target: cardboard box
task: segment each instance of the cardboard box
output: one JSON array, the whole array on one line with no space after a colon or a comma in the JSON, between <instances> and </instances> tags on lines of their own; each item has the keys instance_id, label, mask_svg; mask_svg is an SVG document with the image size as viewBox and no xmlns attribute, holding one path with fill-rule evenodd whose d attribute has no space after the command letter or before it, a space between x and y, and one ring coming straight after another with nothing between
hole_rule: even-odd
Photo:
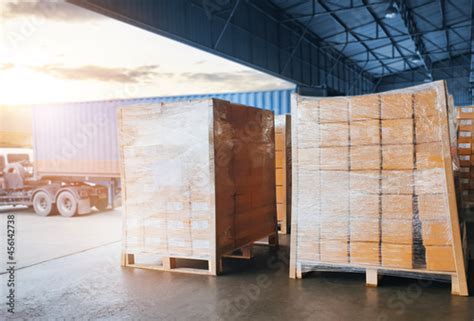
<instances>
[{"instance_id":1,"label":"cardboard box","mask_svg":"<svg viewBox=\"0 0 474 321\"><path fill-rule=\"evenodd\" d=\"M349 216L349 196L346 194L330 194L324 191L323 187L321 194L320 209L321 207L321 215L331 218L335 221L342 219L347 219Z\"/></svg>"},{"instance_id":2,"label":"cardboard box","mask_svg":"<svg viewBox=\"0 0 474 321\"><path fill-rule=\"evenodd\" d=\"M456 271L452 247L450 246L426 246L426 266L427 270L433 271L452 272Z\"/></svg>"},{"instance_id":3,"label":"cardboard box","mask_svg":"<svg viewBox=\"0 0 474 321\"><path fill-rule=\"evenodd\" d=\"M319 147L320 141L320 130L317 122L310 122L307 118L298 122L298 132L300 135L304 135L304 139L298 139L298 150L302 149Z\"/></svg>"},{"instance_id":4,"label":"cardboard box","mask_svg":"<svg viewBox=\"0 0 474 321\"><path fill-rule=\"evenodd\" d=\"M323 170L343 170L348 171L349 167L349 147L347 146L345 147L326 147L320 149L320 168Z\"/></svg>"},{"instance_id":5,"label":"cardboard box","mask_svg":"<svg viewBox=\"0 0 474 321\"><path fill-rule=\"evenodd\" d=\"M422 236L423 240L423 245L428 246L448 246L452 245L451 234L451 227L446 218L445 220L431 221L421 221Z\"/></svg>"},{"instance_id":6,"label":"cardboard box","mask_svg":"<svg viewBox=\"0 0 474 321\"><path fill-rule=\"evenodd\" d=\"M350 216L356 218L356 217L361 218L368 219L372 218L373 219L378 219L380 215L380 196L376 194L368 194L356 193L351 190L350 195Z\"/></svg>"},{"instance_id":7,"label":"cardboard box","mask_svg":"<svg viewBox=\"0 0 474 321\"><path fill-rule=\"evenodd\" d=\"M400 244L382 243L382 253L381 257L382 261L382 266L387 267L407 269L413 269L413 248L411 244Z\"/></svg>"},{"instance_id":8,"label":"cardboard box","mask_svg":"<svg viewBox=\"0 0 474 321\"><path fill-rule=\"evenodd\" d=\"M380 219L368 219L352 218L351 216L350 223L350 241L363 242L380 242Z\"/></svg>"},{"instance_id":9,"label":"cardboard box","mask_svg":"<svg viewBox=\"0 0 474 321\"><path fill-rule=\"evenodd\" d=\"M436 142L434 143L427 143L417 144L415 148L416 148L416 168L419 169L444 168L444 158L443 151L441 143Z\"/></svg>"},{"instance_id":10,"label":"cardboard box","mask_svg":"<svg viewBox=\"0 0 474 321\"><path fill-rule=\"evenodd\" d=\"M396 93L392 94L387 94L381 95L381 119L411 119L413 116L413 99L411 94Z\"/></svg>"},{"instance_id":11,"label":"cardboard box","mask_svg":"<svg viewBox=\"0 0 474 321\"><path fill-rule=\"evenodd\" d=\"M414 168L414 145L409 144L407 145L386 145L382 146L382 150L383 170L409 170Z\"/></svg>"},{"instance_id":12,"label":"cardboard box","mask_svg":"<svg viewBox=\"0 0 474 321\"><path fill-rule=\"evenodd\" d=\"M372 119L380 119L380 98L376 95L365 96L351 97L350 113L350 117L351 121L357 120Z\"/></svg>"},{"instance_id":13,"label":"cardboard box","mask_svg":"<svg viewBox=\"0 0 474 321\"><path fill-rule=\"evenodd\" d=\"M350 262L354 264L380 265L380 243L376 242L356 242L350 241Z\"/></svg>"},{"instance_id":14,"label":"cardboard box","mask_svg":"<svg viewBox=\"0 0 474 321\"><path fill-rule=\"evenodd\" d=\"M439 123L440 121L437 116L431 116L420 119L417 119L415 124L416 142L419 143L436 142L440 142L442 138L441 127Z\"/></svg>"},{"instance_id":15,"label":"cardboard box","mask_svg":"<svg viewBox=\"0 0 474 321\"><path fill-rule=\"evenodd\" d=\"M419 217L421 221L433 220L448 219L449 215L447 200L443 197L443 194L422 194L417 196L418 205Z\"/></svg>"},{"instance_id":16,"label":"cardboard box","mask_svg":"<svg viewBox=\"0 0 474 321\"><path fill-rule=\"evenodd\" d=\"M427 169L417 170L414 172L415 180L415 195L426 194L442 194L446 195L446 190L447 188L446 183L446 179L444 169L434 168L436 169Z\"/></svg>"},{"instance_id":17,"label":"cardboard box","mask_svg":"<svg viewBox=\"0 0 474 321\"><path fill-rule=\"evenodd\" d=\"M380 171L350 171L350 187L351 193L375 194L379 194L380 190Z\"/></svg>"},{"instance_id":18,"label":"cardboard box","mask_svg":"<svg viewBox=\"0 0 474 321\"><path fill-rule=\"evenodd\" d=\"M352 121L350 124L350 142L352 146L367 145L380 145L380 120L359 120L357 121Z\"/></svg>"},{"instance_id":19,"label":"cardboard box","mask_svg":"<svg viewBox=\"0 0 474 321\"><path fill-rule=\"evenodd\" d=\"M433 91L429 91L419 92L414 94L414 111L416 120L420 119L422 120L428 117L439 114L438 107L437 99L437 95L436 91L432 90Z\"/></svg>"},{"instance_id":20,"label":"cardboard box","mask_svg":"<svg viewBox=\"0 0 474 321\"><path fill-rule=\"evenodd\" d=\"M387 194L413 194L414 188L414 172L411 170L382 170L382 193Z\"/></svg>"},{"instance_id":21,"label":"cardboard box","mask_svg":"<svg viewBox=\"0 0 474 321\"><path fill-rule=\"evenodd\" d=\"M409 195L399 194L401 195L393 194L383 194L381 198L382 202L382 220L413 220L413 196Z\"/></svg>"},{"instance_id":22,"label":"cardboard box","mask_svg":"<svg viewBox=\"0 0 474 321\"><path fill-rule=\"evenodd\" d=\"M349 263L349 257L348 253L349 249L349 245L347 240L321 240L320 242L321 258L321 262L336 263Z\"/></svg>"},{"instance_id":23,"label":"cardboard box","mask_svg":"<svg viewBox=\"0 0 474 321\"><path fill-rule=\"evenodd\" d=\"M297 173L299 183L299 187L308 192L304 196L314 200L320 199L320 188L321 184L320 179L320 171L315 171L307 170L305 171L301 171Z\"/></svg>"},{"instance_id":24,"label":"cardboard box","mask_svg":"<svg viewBox=\"0 0 474 321\"><path fill-rule=\"evenodd\" d=\"M414 125L412 119L392 119L388 120L382 120L382 145L407 144L412 144L414 139L413 130Z\"/></svg>"},{"instance_id":25,"label":"cardboard box","mask_svg":"<svg viewBox=\"0 0 474 321\"><path fill-rule=\"evenodd\" d=\"M306 148L298 149L297 154L298 159L298 163L300 167L305 169L306 170L320 170L320 163L321 149L312 147L313 148ZM328 155L324 157L331 157L331 155Z\"/></svg>"},{"instance_id":26,"label":"cardboard box","mask_svg":"<svg viewBox=\"0 0 474 321\"><path fill-rule=\"evenodd\" d=\"M320 171L320 175L322 192L325 196L330 197L330 195L346 195L348 201L349 189L349 171L328 171L322 170L324 171Z\"/></svg>"},{"instance_id":27,"label":"cardboard box","mask_svg":"<svg viewBox=\"0 0 474 321\"><path fill-rule=\"evenodd\" d=\"M317 262L320 261L320 246L319 237L317 238L314 237L314 233L313 235L302 232L299 234L297 243L298 245L297 249L298 253L302 260L307 261L313 261Z\"/></svg>"},{"instance_id":28,"label":"cardboard box","mask_svg":"<svg viewBox=\"0 0 474 321\"><path fill-rule=\"evenodd\" d=\"M390 220L382 218L382 243L403 244L413 244L413 224L412 220Z\"/></svg>"},{"instance_id":29,"label":"cardboard box","mask_svg":"<svg viewBox=\"0 0 474 321\"><path fill-rule=\"evenodd\" d=\"M345 123L327 123L319 124L320 132L320 147L345 146L349 146L349 126L347 122Z\"/></svg>"},{"instance_id":30,"label":"cardboard box","mask_svg":"<svg viewBox=\"0 0 474 321\"><path fill-rule=\"evenodd\" d=\"M319 123L343 122L349 122L349 111L348 107L349 103L349 99L340 97L342 98L332 98L319 101Z\"/></svg>"},{"instance_id":31,"label":"cardboard box","mask_svg":"<svg viewBox=\"0 0 474 321\"><path fill-rule=\"evenodd\" d=\"M343 240L347 241L349 238L349 217L343 218L339 218L335 219L334 216L329 215L325 217L323 213L320 222L320 234L321 240Z\"/></svg>"},{"instance_id":32,"label":"cardboard box","mask_svg":"<svg viewBox=\"0 0 474 321\"><path fill-rule=\"evenodd\" d=\"M360 170L376 170L381 168L381 153L380 146L376 145L371 146L351 146L350 151L351 171Z\"/></svg>"}]
</instances>

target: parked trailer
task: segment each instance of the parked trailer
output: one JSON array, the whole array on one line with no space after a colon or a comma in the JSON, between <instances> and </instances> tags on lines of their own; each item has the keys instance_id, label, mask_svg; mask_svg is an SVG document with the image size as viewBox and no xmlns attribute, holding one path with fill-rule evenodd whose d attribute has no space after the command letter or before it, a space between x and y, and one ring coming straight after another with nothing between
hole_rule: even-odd
<instances>
[{"instance_id":1,"label":"parked trailer","mask_svg":"<svg viewBox=\"0 0 474 321\"><path fill-rule=\"evenodd\" d=\"M116 110L122 106L151 104L203 98L217 98L264 109L269 109L278 114L289 113L291 97L294 89L272 91L157 97L101 101L36 105L32 107L32 120L34 168L30 176L23 168L26 163L21 163L4 168L0 188L0 205L23 205L32 206L37 214L45 216L57 211L64 216L89 213L93 207L102 210L119 202L120 175L117 133Z\"/></svg>"}]
</instances>

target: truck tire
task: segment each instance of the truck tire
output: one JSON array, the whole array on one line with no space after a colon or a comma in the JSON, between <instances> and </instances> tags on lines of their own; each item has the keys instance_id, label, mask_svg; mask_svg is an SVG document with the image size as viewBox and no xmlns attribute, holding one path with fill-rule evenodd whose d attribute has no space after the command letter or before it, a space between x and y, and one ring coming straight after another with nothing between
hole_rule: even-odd
<instances>
[{"instance_id":1,"label":"truck tire","mask_svg":"<svg viewBox=\"0 0 474 321\"><path fill-rule=\"evenodd\" d=\"M56 205L59 212L61 216L67 217L71 217L77 214L78 205L76 199L72 193L68 191L64 191L59 194L59 195L57 199Z\"/></svg>"},{"instance_id":2,"label":"truck tire","mask_svg":"<svg viewBox=\"0 0 474 321\"><path fill-rule=\"evenodd\" d=\"M33 202L33 207L36 214L44 217L49 215L53 212L53 208L54 206L50 197L46 192L40 191L34 195Z\"/></svg>"}]
</instances>

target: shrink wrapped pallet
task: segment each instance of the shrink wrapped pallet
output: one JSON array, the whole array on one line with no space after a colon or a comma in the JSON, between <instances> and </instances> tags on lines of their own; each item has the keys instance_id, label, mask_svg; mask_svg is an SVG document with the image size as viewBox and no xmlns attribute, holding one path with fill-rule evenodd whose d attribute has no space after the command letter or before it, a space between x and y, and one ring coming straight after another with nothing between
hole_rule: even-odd
<instances>
[{"instance_id":1,"label":"shrink wrapped pallet","mask_svg":"<svg viewBox=\"0 0 474 321\"><path fill-rule=\"evenodd\" d=\"M118 114L123 192L123 264L129 266L201 273L214 275L221 272L221 258L276 232L274 121L272 112L235 104L220 100L199 100L176 103L141 105L122 108ZM200 260L206 267L201 270L182 267L181 260Z\"/></svg>"},{"instance_id":2,"label":"shrink wrapped pallet","mask_svg":"<svg viewBox=\"0 0 474 321\"><path fill-rule=\"evenodd\" d=\"M292 109L293 177L293 197L290 277L301 277L304 272L330 269L367 272L367 284L374 284L377 273L428 275L451 281L453 294L467 295L464 261L454 186L453 171L456 167L452 146L456 146L453 123L452 110L447 104L445 83L437 82L407 89L365 96L327 98L294 96ZM307 157L308 151L320 158ZM329 128L336 132L332 136L327 133ZM332 105L335 114L329 113Z\"/></svg>"},{"instance_id":3,"label":"shrink wrapped pallet","mask_svg":"<svg viewBox=\"0 0 474 321\"><path fill-rule=\"evenodd\" d=\"M283 115L275 116L275 152L276 182L277 196L276 194L277 210L277 218L279 227L279 231L283 234L289 233L291 220L291 116L289 115ZM311 163L315 157L319 158L319 153L315 156L310 149L304 156Z\"/></svg>"}]
</instances>

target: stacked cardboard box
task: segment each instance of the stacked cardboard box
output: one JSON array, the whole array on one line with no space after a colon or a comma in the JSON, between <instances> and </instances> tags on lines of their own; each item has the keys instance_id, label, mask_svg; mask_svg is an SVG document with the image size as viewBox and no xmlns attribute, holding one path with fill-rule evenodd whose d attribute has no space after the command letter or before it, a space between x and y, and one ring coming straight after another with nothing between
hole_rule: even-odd
<instances>
[{"instance_id":1,"label":"stacked cardboard box","mask_svg":"<svg viewBox=\"0 0 474 321\"><path fill-rule=\"evenodd\" d=\"M407 90L357 97L331 98L302 97L296 96L292 115L293 173L294 184L292 245L290 275L294 277L322 265L332 265L372 269L409 270L422 273L449 272L463 274L464 268L460 262L455 263L455 257L462 262L462 252L455 196L445 83L439 82Z\"/></svg>"},{"instance_id":2,"label":"stacked cardboard box","mask_svg":"<svg viewBox=\"0 0 474 321\"><path fill-rule=\"evenodd\" d=\"M350 177L350 262L356 264L365 264L380 265L380 260L379 250L380 246L380 209L381 205L380 190L381 165L382 157L379 98L379 96L354 97L350 103Z\"/></svg>"},{"instance_id":3,"label":"stacked cardboard box","mask_svg":"<svg viewBox=\"0 0 474 321\"><path fill-rule=\"evenodd\" d=\"M460 163L460 169L459 173L460 177L462 198L462 203L467 206L470 206L474 204L474 152L473 148L474 138L474 107L459 107L457 116L458 122L458 151Z\"/></svg>"},{"instance_id":4,"label":"stacked cardboard box","mask_svg":"<svg viewBox=\"0 0 474 321\"><path fill-rule=\"evenodd\" d=\"M412 268L413 244L413 216L414 212L413 199L414 173L414 156L415 152L414 137L413 98L411 94L396 93L398 94L388 94L380 96L381 101L382 147L382 231L382 245L381 254L383 266L401 268Z\"/></svg>"},{"instance_id":5,"label":"stacked cardboard box","mask_svg":"<svg viewBox=\"0 0 474 321\"><path fill-rule=\"evenodd\" d=\"M150 267L171 270L178 269L177 260L186 259L207 261L206 271L182 270L215 275L221 272L221 258L258 240L276 233L275 173L274 140L274 121L272 112L217 100L198 100L166 104L153 104L121 108L118 115L124 207L123 264L136 267L149 267L143 262L137 262L142 258L162 259L162 265L155 263Z\"/></svg>"},{"instance_id":6,"label":"stacked cardboard box","mask_svg":"<svg viewBox=\"0 0 474 321\"><path fill-rule=\"evenodd\" d=\"M277 212L277 217L280 233L285 234L290 233L291 215L291 116L289 115L283 115L275 116L275 156L276 178L276 190Z\"/></svg>"}]
</instances>

